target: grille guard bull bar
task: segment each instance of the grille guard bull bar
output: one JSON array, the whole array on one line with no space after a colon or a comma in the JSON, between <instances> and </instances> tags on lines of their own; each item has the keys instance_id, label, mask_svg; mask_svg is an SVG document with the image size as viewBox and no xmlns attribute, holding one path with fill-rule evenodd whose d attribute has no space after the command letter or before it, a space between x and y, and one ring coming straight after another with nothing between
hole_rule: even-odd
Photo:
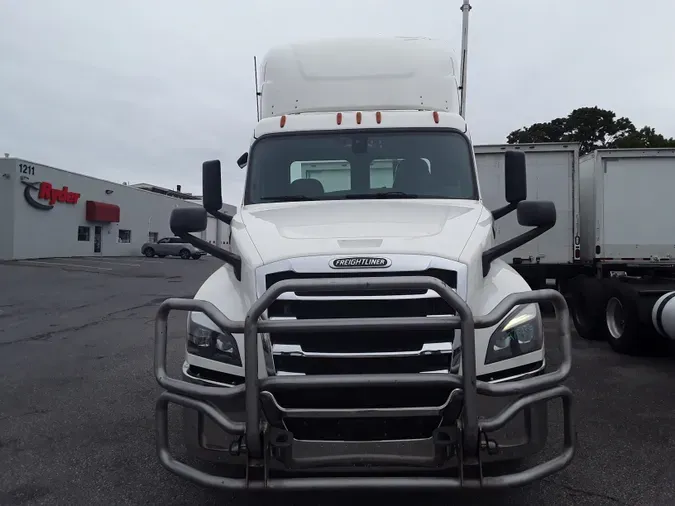
<instances>
[{"instance_id":1,"label":"grille guard bull bar","mask_svg":"<svg viewBox=\"0 0 675 506\"><path fill-rule=\"evenodd\" d=\"M164 467L183 478L204 486L225 489L281 489L285 490L402 488L425 489L500 488L518 486L543 478L565 468L574 456L576 435L573 420L571 391L561 384L569 375L571 368L571 343L569 313L565 299L559 292L549 289L510 294L487 315L475 319L467 304L444 282L429 276L403 277L385 278L298 279L280 281L268 289L251 307L244 322L230 320L209 302L191 299L170 298L161 303L156 317L154 369L157 382L165 389L156 402L156 441L159 460ZM453 388L461 394L463 405L452 421L455 426L434 432L435 453L430 462L421 462L419 457L364 455L321 457L305 463L292 457L292 434L270 426L261 413L263 405L275 405L272 392L284 390L322 389L392 385ZM462 375L441 373L363 374L300 376L271 376L260 379L258 375L258 333L405 329L410 330L461 330ZM539 376L499 383L489 383L476 379L475 329L495 326L517 305L545 301L553 303L561 339L563 362L557 370ZM281 294L297 290L341 292L354 289L366 291L374 289L431 289L456 310L457 316L428 318L420 317L352 318L271 321L259 318ZM172 309L187 311L204 312L222 331L244 334L245 368L245 384L230 387L207 386L170 378L166 371L168 316ZM498 476L483 476L481 458L481 438L488 433L502 428L522 410L537 403L551 400L561 397L564 417L563 450L558 456L528 469ZM239 479L212 475L174 459L169 450L168 403L173 403L197 410L211 419L225 432L240 436L247 461L247 477ZM381 465L428 465L453 458L457 460L458 476L424 477L378 476L269 478L269 458L275 458L296 469L349 464L349 458ZM492 418L479 418L477 412L478 393L494 397L521 396ZM225 400L245 395L246 422L232 421L209 400ZM478 470L478 477L465 477L465 467ZM364 410L364 416L384 416L373 410ZM314 416L322 416L319 409ZM307 414L310 410L297 410Z\"/></svg>"}]
</instances>

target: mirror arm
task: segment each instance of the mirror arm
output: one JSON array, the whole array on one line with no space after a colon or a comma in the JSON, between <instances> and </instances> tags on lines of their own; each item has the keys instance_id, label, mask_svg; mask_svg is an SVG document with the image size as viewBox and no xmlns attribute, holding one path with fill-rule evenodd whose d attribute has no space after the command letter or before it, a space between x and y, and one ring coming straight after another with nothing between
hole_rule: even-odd
<instances>
[{"instance_id":1,"label":"mirror arm","mask_svg":"<svg viewBox=\"0 0 675 506\"><path fill-rule=\"evenodd\" d=\"M208 210L207 208L207 212L214 217L219 220L229 225L230 225L233 218L234 217L230 215L217 210Z\"/></svg>"},{"instance_id":2,"label":"mirror arm","mask_svg":"<svg viewBox=\"0 0 675 506\"><path fill-rule=\"evenodd\" d=\"M229 264L233 267L235 276L238 281L241 281L241 268L242 262L240 256L213 245L189 233L176 233L177 236L196 247Z\"/></svg>"},{"instance_id":3,"label":"mirror arm","mask_svg":"<svg viewBox=\"0 0 675 506\"><path fill-rule=\"evenodd\" d=\"M516 210L518 206L518 202L514 202L490 212L493 214L493 220L497 220Z\"/></svg>"},{"instance_id":4,"label":"mirror arm","mask_svg":"<svg viewBox=\"0 0 675 506\"><path fill-rule=\"evenodd\" d=\"M523 245L541 235L552 228L553 228L554 224L538 227L531 229L520 235L508 240L485 251L482 256L482 262L483 276L486 277L490 270L491 264L494 260L511 251Z\"/></svg>"}]
</instances>

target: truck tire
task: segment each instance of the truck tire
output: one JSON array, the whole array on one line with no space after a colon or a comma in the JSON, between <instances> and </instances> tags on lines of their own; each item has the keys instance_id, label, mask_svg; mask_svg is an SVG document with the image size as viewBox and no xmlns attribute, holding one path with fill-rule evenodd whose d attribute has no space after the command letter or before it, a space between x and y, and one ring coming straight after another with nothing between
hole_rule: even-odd
<instances>
[{"instance_id":1,"label":"truck tire","mask_svg":"<svg viewBox=\"0 0 675 506\"><path fill-rule=\"evenodd\" d=\"M146 257L150 258L154 257L155 253L153 248L149 247L148 247L143 252Z\"/></svg>"},{"instance_id":2,"label":"truck tire","mask_svg":"<svg viewBox=\"0 0 675 506\"><path fill-rule=\"evenodd\" d=\"M645 346L649 340L650 329L641 323L638 304L638 296L632 288L619 282L610 282L608 286L608 295L605 306L605 323L607 340L613 350L622 354L635 354L644 350Z\"/></svg>"},{"instance_id":3,"label":"truck tire","mask_svg":"<svg viewBox=\"0 0 675 506\"><path fill-rule=\"evenodd\" d=\"M569 300L568 300L571 316L578 334L584 339L594 341L606 340L606 330L604 318L605 300L605 290L602 281L595 278L582 275L572 279L567 286Z\"/></svg>"}]
</instances>

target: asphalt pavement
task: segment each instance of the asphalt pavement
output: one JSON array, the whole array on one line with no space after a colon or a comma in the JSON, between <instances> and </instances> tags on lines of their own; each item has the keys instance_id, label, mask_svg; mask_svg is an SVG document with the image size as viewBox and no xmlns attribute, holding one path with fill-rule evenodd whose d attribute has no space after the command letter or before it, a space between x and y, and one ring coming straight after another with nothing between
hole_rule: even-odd
<instances>
[{"instance_id":1,"label":"asphalt pavement","mask_svg":"<svg viewBox=\"0 0 675 506\"><path fill-rule=\"evenodd\" d=\"M197 260L129 258L61 259L0 263L0 506L55 505L244 505L263 504L324 506L358 500L348 493L282 494L276 499L264 496L254 498L204 489L175 477L159 465L155 452L154 403L160 391L152 372L154 315L159 303L167 297L191 297L203 281L218 267L218 260L208 257ZM675 360L671 358L619 356L602 343L591 343L575 338L572 376L567 383L574 391L579 446L574 461L565 471L530 486L498 493L378 493L360 494L359 500L391 505L640 505L675 505ZM184 314L178 313L170 322L169 354L174 376L178 372L184 348ZM551 456L561 441L561 417L559 405L551 405L551 441L545 455ZM546 322L549 360L553 365L560 356L552 322ZM173 409L172 440L177 456L181 454L179 410Z\"/></svg>"}]
</instances>

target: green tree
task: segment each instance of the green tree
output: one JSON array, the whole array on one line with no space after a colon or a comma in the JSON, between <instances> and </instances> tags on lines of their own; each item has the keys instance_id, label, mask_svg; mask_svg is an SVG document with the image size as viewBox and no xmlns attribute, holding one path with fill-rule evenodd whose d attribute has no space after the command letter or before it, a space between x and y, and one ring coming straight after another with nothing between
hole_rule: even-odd
<instances>
[{"instance_id":1,"label":"green tree","mask_svg":"<svg viewBox=\"0 0 675 506\"><path fill-rule=\"evenodd\" d=\"M613 111L601 109L596 106L579 108L572 111L567 117L557 118L545 123L535 123L528 127L524 127L510 133L506 139L509 144L550 142L578 142L580 146L580 153L585 154L599 148L660 148L675 147L675 140L656 133L653 128L646 126L638 130L628 118L622 117L617 118Z\"/></svg>"}]
</instances>

